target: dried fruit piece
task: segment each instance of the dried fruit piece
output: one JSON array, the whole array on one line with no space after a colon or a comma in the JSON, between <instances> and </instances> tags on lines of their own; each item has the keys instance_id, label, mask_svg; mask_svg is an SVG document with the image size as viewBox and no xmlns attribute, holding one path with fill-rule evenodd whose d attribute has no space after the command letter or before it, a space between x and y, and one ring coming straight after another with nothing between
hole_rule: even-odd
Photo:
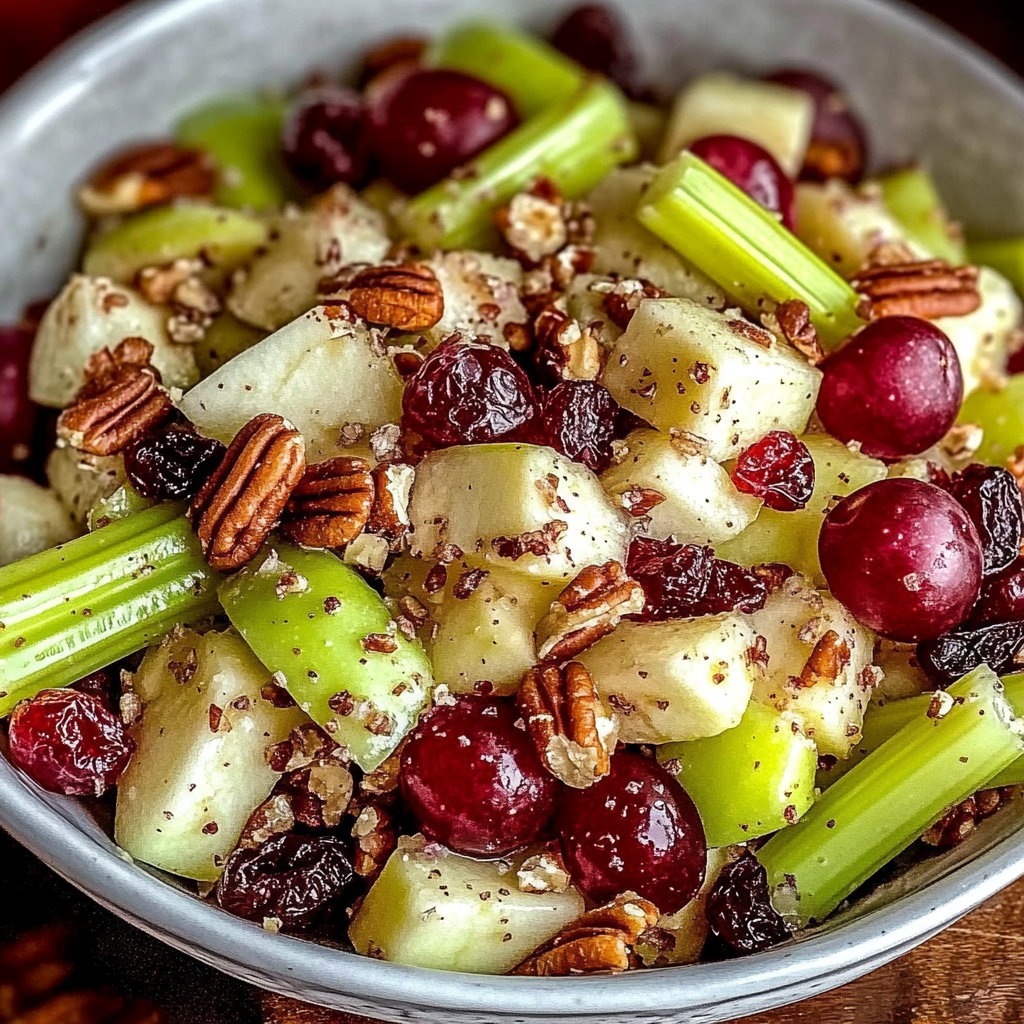
<instances>
[{"instance_id":1,"label":"dried fruit piece","mask_svg":"<svg viewBox=\"0 0 1024 1024\"><path fill-rule=\"evenodd\" d=\"M950 494L965 508L975 526L981 541L984 560L983 572L986 576L1003 570L1019 556L1024 528L1024 500L1012 474L1004 468L973 463L953 476L948 489Z\"/></svg>"},{"instance_id":2,"label":"dried fruit piece","mask_svg":"<svg viewBox=\"0 0 1024 1024\"><path fill-rule=\"evenodd\" d=\"M541 426L545 442L575 462L579 462L596 472L601 472L611 464L620 408L605 387L593 380L564 380L556 385L545 397L541 419Z\"/></svg>"},{"instance_id":3,"label":"dried fruit piece","mask_svg":"<svg viewBox=\"0 0 1024 1024\"><path fill-rule=\"evenodd\" d=\"M283 536L306 547L321 548L342 548L356 538L366 526L374 502L375 488L368 461L360 458L340 457L308 467L285 505L280 528Z\"/></svg>"},{"instance_id":4,"label":"dried fruit piece","mask_svg":"<svg viewBox=\"0 0 1024 1024\"><path fill-rule=\"evenodd\" d=\"M615 10L602 4L584 4L572 9L557 26L552 36L552 45L585 68L609 78L630 94L636 91L637 63L629 31Z\"/></svg>"},{"instance_id":5,"label":"dried fruit piece","mask_svg":"<svg viewBox=\"0 0 1024 1024\"><path fill-rule=\"evenodd\" d=\"M1000 676L1019 668L1024 647L1024 620L986 625L976 628L960 628L917 645L916 653L921 669L938 685L947 686L982 664L988 665Z\"/></svg>"},{"instance_id":6,"label":"dried fruit piece","mask_svg":"<svg viewBox=\"0 0 1024 1024\"><path fill-rule=\"evenodd\" d=\"M745 850L737 859L724 867L706 899L705 912L712 931L732 949L742 953L761 952L790 938L790 930L771 904L766 871L754 854Z\"/></svg>"},{"instance_id":7,"label":"dried fruit piece","mask_svg":"<svg viewBox=\"0 0 1024 1024\"><path fill-rule=\"evenodd\" d=\"M361 271L349 281L343 294L354 311L369 322L409 332L429 330L439 322L444 313L444 298L441 283L429 266L423 263L410 262L369 268Z\"/></svg>"},{"instance_id":8,"label":"dried fruit piece","mask_svg":"<svg viewBox=\"0 0 1024 1024\"><path fill-rule=\"evenodd\" d=\"M805 508L812 495L815 481L815 467L809 451L799 438L786 431L771 431L761 440L740 454L732 471L732 480L739 491L760 496L768 507L784 513Z\"/></svg>"},{"instance_id":9,"label":"dried fruit piece","mask_svg":"<svg viewBox=\"0 0 1024 1024\"><path fill-rule=\"evenodd\" d=\"M125 471L129 481L143 497L158 500L192 499L222 461L226 448L221 442L211 438L205 438L184 429L173 427L153 436L140 438L130 444L124 452Z\"/></svg>"}]
</instances>

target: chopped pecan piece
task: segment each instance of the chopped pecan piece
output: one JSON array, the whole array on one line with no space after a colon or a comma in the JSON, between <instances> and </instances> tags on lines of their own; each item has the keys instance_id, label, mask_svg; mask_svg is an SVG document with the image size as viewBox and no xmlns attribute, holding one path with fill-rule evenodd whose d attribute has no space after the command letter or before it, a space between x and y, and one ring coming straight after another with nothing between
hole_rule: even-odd
<instances>
[{"instance_id":1,"label":"chopped pecan piece","mask_svg":"<svg viewBox=\"0 0 1024 1024\"><path fill-rule=\"evenodd\" d=\"M549 368L554 376L569 380L595 380L599 376L603 364L601 348L593 331L562 311L557 304L549 304L540 311L533 323L533 330L538 349L538 359L545 366Z\"/></svg>"},{"instance_id":2,"label":"chopped pecan piece","mask_svg":"<svg viewBox=\"0 0 1024 1024\"><path fill-rule=\"evenodd\" d=\"M821 682L831 685L837 680L844 667L850 662L850 651L847 642L841 639L836 631L830 629L818 640L801 672L800 677L791 677L791 684L801 688L810 688Z\"/></svg>"},{"instance_id":3,"label":"chopped pecan piece","mask_svg":"<svg viewBox=\"0 0 1024 1024\"><path fill-rule=\"evenodd\" d=\"M536 950L510 973L517 975L544 976L560 976L606 972L617 973L630 969L630 950L643 932L656 925L659 915L654 905L632 893L626 893L609 904L586 913Z\"/></svg>"},{"instance_id":4,"label":"chopped pecan piece","mask_svg":"<svg viewBox=\"0 0 1024 1024\"><path fill-rule=\"evenodd\" d=\"M444 313L444 298L441 284L431 269L423 263L406 263L367 268L356 274L348 283L346 295L349 304L356 313L368 322L406 331L427 330L438 323Z\"/></svg>"},{"instance_id":5,"label":"chopped pecan piece","mask_svg":"<svg viewBox=\"0 0 1024 1024\"><path fill-rule=\"evenodd\" d=\"M352 834L356 847L354 865L355 872L370 883L380 874L388 858L397 846L399 833L399 824L394 814L385 807L383 800L374 800L361 808L352 827Z\"/></svg>"},{"instance_id":6,"label":"chopped pecan piece","mask_svg":"<svg viewBox=\"0 0 1024 1024\"><path fill-rule=\"evenodd\" d=\"M534 667L523 676L517 696L517 702L528 731L546 768L567 785L582 790L610 771L610 752L614 745L614 724L606 716L592 679L585 667L576 661L560 667L552 665Z\"/></svg>"},{"instance_id":7,"label":"chopped pecan piece","mask_svg":"<svg viewBox=\"0 0 1024 1024\"><path fill-rule=\"evenodd\" d=\"M634 486L621 493L618 497L619 502L627 513L636 518L647 516L652 510L666 500L666 495L656 490L640 486Z\"/></svg>"},{"instance_id":8,"label":"chopped pecan piece","mask_svg":"<svg viewBox=\"0 0 1024 1024\"><path fill-rule=\"evenodd\" d=\"M556 187L540 188L535 187L529 191L517 194L510 202L496 211L494 216L495 222L502 236L516 258L528 268L535 266L546 256L553 255L565 246L569 239L569 232L562 198Z\"/></svg>"},{"instance_id":9,"label":"chopped pecan piece","mask_svg":"<svg viewBox=\"0 0 1024 1024\"><path fill-rule=\"evenodd\" d=\"M379 462L371 472L374 486L373 500L366 526L367 531L385 538L392 543L399 541L406 533L410 524L408 510L415 473L414 466L400 463Z\"/></svg>"},{"instance_id":10,"label":"chopped pecan piece","mask_svg":"<svg viewBox=\"0 0 1024 1024\"><path fill-rule=\"evenodd\" d=\"M817 365L826 357L816 329L811 321L809 307L804 301L795 299L781 302L773 313L782 336L813 365Z\"/></svg>"},{"instance_id":11,"label":"chopped pecan piece","mask_svg":"<svg viewBox=\"0 0 1024 1024\"><path fill-rule=\"evenodd\" d=\"M305 473L288 500L282 516L280 531L286 538L307 547L320 548L342 548L362 532L369 518L374 499L375 489L368 462L360 458L342 456L306 468Z\"/></svg>"},{"instance_id":12,"label":"chopped pecan piece","mask_svg":"<svg viewBox=\"0 0 1024 1024\"><path fill-rule=\"evenodd\" d=\"M665 298L669 294L645 279L625 279L616 283L611 290L605 293L602 300L602 308L611 320L622 330L626 329L641 301L646 298Z\"/></svg>"},{"instance_id":13,"label":"chopped pecan piece","mask_svg":"<svg viewBox=\"0 0 1024 1024\"><path fill-rule=\"evenodd\" d=\"M192 501L189 515L211 567L224 571L233 571L242 567L256 554L276 524L305 470L305 447L301 435L277 414L260 414L241 429L229 447L220 465Z\"/></svg>"},{"instance_id":14,"label":"chopped pecan piece","mask_svg":"<svg viewBox=\"0 0 1024 1024\"><path fill-rule=\"evenodd\" d=\"M548 614L538 623L535 633L538 657L543 662L560 662L574 658L615 628L623 615L640 613L646 600L641 585L628 577L622 565L614 560L602 565L585 567L552 604Z\"/></svg>"},{"instance_id":15,"label":"chopped pecan piece","mask_svg":"<svg viewBox=\"0 0 1024 1024\"><path fill-rule=\"evenodd\" d=\"M1010 786L979 791L946 812L943 817L922 835L922 841L929 845L941 848L949 848L959 845L975 828L978 822L987 818L1019 794L1020 786Z\"/></svg>"},{"instance_id":16,"label":"chopped pecan piece","mask_svg":"<svg viewBox=\"0 0 1024 1024\"><path fill-rule=\"evenodd\" d=\"M978 268L970 266L952 267L946 260L936 259L871 265L853 275L851 282L864 299L858 311L868 320L895 315L906 315L929 319L967 315L977 310L982 301L978 286Z\"/></svg>"}]
</instances>

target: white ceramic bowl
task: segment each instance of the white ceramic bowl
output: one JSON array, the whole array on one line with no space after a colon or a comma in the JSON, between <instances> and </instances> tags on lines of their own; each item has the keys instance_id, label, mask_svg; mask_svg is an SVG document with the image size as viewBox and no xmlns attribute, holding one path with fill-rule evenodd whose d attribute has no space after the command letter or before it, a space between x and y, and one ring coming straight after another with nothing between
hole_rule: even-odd
<instances>
[{"instance_id":1,"label":"white ceramic bowl","mask_svg":"<svg viewBox=\"0 0 1024 1024\"><path fill-rule=\"evenodd\" d=\"M77 802L42 793L0 758L0 823L60 874L109 909L170 944L243 980L316 1003L391 1020L541 1024L578 1017L589 1022L712 1022L766 1010L845 983L894 958L939 931L1024 872L1024 804L990 819L957 851L917 866L801 940L763 954L729 962L597 978L532 979L437 973L365 959L266 931L222 913L122 855ZM345 67L368 45L396 33L431 32L473 12L547 28L567 0L171 0L128 9L62 49L0 103L0 321L15 319L27 301L52 293L73 264L80 227L71 199L73 185L87 167L122 142L160 135L183 113L206 99L271 84L293 83L314 67ZM906 9L869 0L620 0L652 79L669 88L695 72L721 66L753 71L794 64L820 67L847 85L868 122L878 163L921 157L934 169L954 214L979 231L1024 231L1024 182L1017 167L1024 148L1024 92L1020 83L967 44Z\"/></svg>"}]
</instances>

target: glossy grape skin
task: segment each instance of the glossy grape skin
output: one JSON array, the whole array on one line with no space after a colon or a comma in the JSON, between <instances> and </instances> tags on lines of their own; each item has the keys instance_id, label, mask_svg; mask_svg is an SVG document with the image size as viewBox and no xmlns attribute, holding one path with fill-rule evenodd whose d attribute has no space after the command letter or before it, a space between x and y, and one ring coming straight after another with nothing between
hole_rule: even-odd
<instances>
[{"instance_id":1,"label":"glossy grape skin","mask_svg":"<svg viewBox=\"0 0 1024 1024\"><path fill-rule=\"evenodd\" d=\"M357 188L365 183L370 173L370 159L365 130L365 114L362 101L356 92L334 85L324 85L302 93L290 109L283 129L282 146L285 162L293 174L305 184L317 190L324 190L340 181Z\"/></svg>"},{"instance_id":2,"label":"glossy grape skin","mask_svg":"<svg viewBox=\"0 0 1024 1024\"><path fill-rule=\"evenodd\" d=\"M15 327L0 327L0 474L22 472L32 452L33 437L39 410L29 398L28 371L32 340L31 332Z\"/></svg>"},{"instance_id":3,"label":"glossy grape skin","mask_svg":"<svg viewBox=\"0 0 1024 1024\"><path fill-rule=\"evenodd\" d=\"M615 11L601 4L585 4L571 10L556 28L552 36L552 45L557 49L589 70L605 75L631 95L636 91L636 74L637 62L628 30Z\"/></svg>"},{"instance_id":4,"label":"glossy grape skin","mask_svg":"<svg viewBox=\"0 0 1024 1024\"><path fill-rule=\"evenodd\" d=\"M824 375L817 401L817 412L828 432L845 443L860 441L862 454L877 458L894 459L921 453L939 441L955 422L963 397L963 379L958 356L947 336L935 325L915 317L895 316L874 320L819 365Z\"/></svg>"},{"instance_id":5,"label":"glossy grape skin","mask_svg":"<svg viewBox=\"0 0 1024 1024\"><path fill-rule=\"evenodd\" d=\"M934 639L960 625L967 617L981 592L983 557L980 539L966 511L947 493L935 485L908 478L880 480L841 500L827 515L818 540L822 570L832 592L862 624L890 639L908 643Z\"/></svg>"}]
</instances>

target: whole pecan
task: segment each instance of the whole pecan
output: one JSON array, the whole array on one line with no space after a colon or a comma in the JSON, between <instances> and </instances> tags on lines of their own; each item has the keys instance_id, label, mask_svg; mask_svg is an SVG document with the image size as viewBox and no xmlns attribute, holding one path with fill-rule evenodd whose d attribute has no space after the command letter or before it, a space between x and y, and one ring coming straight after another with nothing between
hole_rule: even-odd
<instances>
[{"instance_id":1,"label":"whole pecan","mask_svg":"<svg viewBox=\"0 0 1024 1024\"><path fill-rule=\"evenodd\" d=\"M302 436L279 415L261 413L243 427L229 446L221 464L192 501L189 515L208 561L214 569L233 571L242 567L256 554L277 522L291 494L302 478L305 467L305 448Z\"/></svg>"},{"instance_id":2,"label":"whole pecan","mask_svg":"<svg viewBox=\"0 0 1024 1024\"><path fill-rule=\"evenodd\" d=\"M561 976L605 972L618 973L629 969L631 965L630 950L644 931L656 925L659 913L654 905L632 893L626 893L609 904L585 913L532 953L510 973L517 975L542 976Z\"/></svg>"},{"instance_id":3,"label":"whole pecan","mask_svg":"<svg viewBox=\"0 0 1024 1024\"><path fill-rule=\"evenodd\" d=\"M638 582L630 579L620 562L610 561L601 565L587 566L576 576L552 604L548 613L538 624L535 631L538 659L543 662L560 662L574 658L613 630L623 615L640 613L645 603L644 591Z\"/></svg>"},{"instance_id":4,"label":"whole pecan","mask_svg":"<svg viewBox=\"0 0 1024 1024\"><path fill-rule=\"evenodd\" d=\"M953 267L944 259L888 263L875 263L859 271L851 277L851 282L863 299L858 311L867 320L896 315L914 316L926 319L969 315L980 307L982 301L978 286L978 268L971 266Z\"/></svg>"},{"instance_id":5,"label":"whole pecan","mask_svg":"<svg viewBox=\"0 0 1024 1024\"><path fill-rule=\"evenodd\" d=\"M375 489L368 462L362 458L338 457L307 468L301 480L292 492L282 516L280 533L288 539L308 547L325 548L339 548L345 546L361 533L367 522L373 505Z\"/></svg>"},{"instance_id":6,"label":"whole pecan","mask_svg":"<svg viewBox=\"0 0 1024 1024\"><path fill-rule=\"evenodd\" d=\"M359 272L347 283L346 298L352 309L366 321L404 331L427 330L438 323L444 313L444 298L441 284L431 269L423 263L408 262L400 264L366 268Z\"/></svg>"},{"instance_id":7,"label":"whole pecan","mask_svg":"<svg viewBox=\"0 0 1024 1024\"><path fill-rule=\"evenodd\" d=\"M552 665L539 666L529 670L522 679L517 695L517 704L540 757L546 768L567 785L582 790L610 771L610 750L614 745L614 725L606 716L591 676L584 666L576 661L560 667Z\"/></svg>"}]
</instances>

